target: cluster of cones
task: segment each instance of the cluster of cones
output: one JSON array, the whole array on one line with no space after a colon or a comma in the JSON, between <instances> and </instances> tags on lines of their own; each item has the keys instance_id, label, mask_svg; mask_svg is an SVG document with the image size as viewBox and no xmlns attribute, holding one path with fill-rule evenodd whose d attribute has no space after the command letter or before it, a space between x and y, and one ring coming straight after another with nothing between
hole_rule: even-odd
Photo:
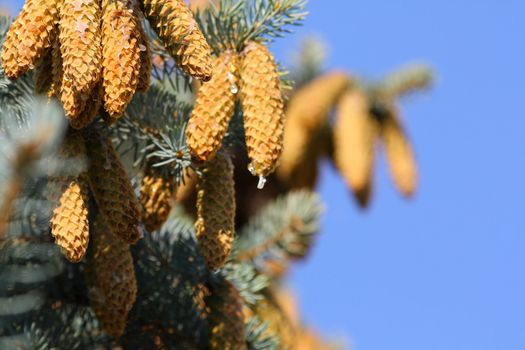
<instances>
[{"instance_id":1,"label":"cluster of cones","mask_svg":"<svg viewBox=\"0 0 525 350\"><path fill-rule=\"evenodd\" d=\"M179 66L188 75L204 81L210 80L212 72L211 50L190 11L182 0L27 0L22 10L10 28L2 52L2 62L5 73L10 79L15 79L34 67L38 92L59 98L72 127L79 129L91 123L97 115L102 114L108 122L114 122L122 115L136 91L144 91L149 87L152 64L149 42L143 27L143 17L147 19Z\"/></svg>"},{"instance_id":2,"label":"cluster of cones","mask_svg":"<svg viewBox=\"0 0 525 350\"><path fill-rule=\"evenodd\" d=\"M314 187L316 183L319 159L327 154L339 171L361 207L368 207L372 191L374 160L378 141L383 146L394 185L403 196L408 197L413 195L417 187L417 171L414 153L401 121L397 99L406 93L426 87L431 83L431 75L428 69L421 67L411 67L388 78L376 86L366 88L350 78L346 73L338 71L326 74L315 79L297 91L290 99L286 112L287 119L285 128L284 149L280 165L277 170L277 178L289 188ZM333 124L329 118L334 107L337 111Z\"/></svg>"},{"instance_id":3,"label":"cluster of cones","mask_svg":"<svg viewBox=\"0 0 525 350\"><path fill-rule=\"evenodd\" d=\"M234 240L236 203L233 164L228 152L220 151L215 157L200 168L201 175L197 176L194 172L189 172L180 184L176 184L173 177L164 175L153 167L147 166L142 180L140 192L140 201L142 205L143 221L147 230L151 232L158 229L166 222L175 202L187 204L191 202L192 193L196 191L196 207L194 211L196 215L195 230L201 252L209 268L213 270L223 267L230 254Z\"/></svg>"},{"instance_id":4,"label":"cluster of cones","mask_svg":"<svg viewBox=\"0 0 525 350\"><path fill-rule=\"evenodd\" d=\"M196 103L188 123L186 135L187 144L193 157L200 162L205 162L212 159L220 148L234 112L236 102L240 102L243 114L247 149L250 160L249 170L254 175L258 176L263 180L260 185L264 185L264 178L273 172L281 155L284 129L284 105L278 68L272 55L265 45L255 42L251 42L246 44L241 53L230 51L224 52L215 59L214 64L213 77L209 82L203 83L198 92Z\"/></svg>"},{"instance_id":5,"label":"cluster of cones","mask_svg":"<svg viewBox=\"0 0 525 350\"><path fill-rule=\"evenodd\" d=\"M132 257L129 248L130 244L135 243L141 236L138 226L140 222L140 207L129 178L110 140L94 131L77 131L69 130L57 156L57 160L61 166L65 165L78 171L65 173L61 170L50 171L48 182L48 196L53 209L51 220L51 231L56 243L69 261L76 263L81 261L88 251L88 244L91 244L87 272L90 301L105 330L112 336L119 337L125 328L128 313L134 303L137 290ZM87 168L83 168L81 162L87 159Z\"/></svg>"},{"instance_id":6,"label":"cluster of cones","mask_svg":"<svg viewBox=\"0 0 525 350\"><path fill-rule=\"evenodd\" d=\"M151 165L147 166L142 180L139 200L135 195L131 182L110 140L96 130L90 128L80 131L69 129L57 156L58 165L69 164L77 172L50 171L48 183L48 196L53 209L51 221L51 231L56 243L69 261L78 263L87 255L87 273L91 305L108 334L118 338L124 330L128 313L134 303L136 295L136 284L132 258L128 247L141 238L139 227L141 220L149 231L157 230L167 219L175 201L184 202L196 187L197 195L197 219L195 224L196 234L201 252L210 269L218 269L224 265L231 251L234 239L236 203L232 160L226 152L221 151L200 169L201 177L189 172L181 184L177 185L171 176L167 176ZM83 159L87 160L87 168L82 168ZM88 244L92 246L88 253Z\"/></svg>"}]
</instances>

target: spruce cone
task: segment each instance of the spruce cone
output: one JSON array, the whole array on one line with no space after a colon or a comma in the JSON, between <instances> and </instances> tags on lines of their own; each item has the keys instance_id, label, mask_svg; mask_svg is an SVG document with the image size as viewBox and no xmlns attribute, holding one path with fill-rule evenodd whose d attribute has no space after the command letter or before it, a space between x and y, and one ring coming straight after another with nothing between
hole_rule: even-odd
<instances>
[{"instance_id":1,"label":"spruce cone","mask_svg":"<svg viewBox=\"0 0 525 350\"><path fill-rule=\"evenodd\" d=\"M142 25L143 21L143 15L137 3L135 10L139 19L140 41L140 64L139 79L137 87L137 92L146 92L150 85L151 81L152 69L153 65L152 58L151 47L146 34Z\"/></svg>"},{"instance_id":2,"label":"spruce cone","mask_svg":"<svg viewBox=\"0 0 525 350\"><path fill-rule=\"evenodd\" d=\"M238 57L230 53L226 53L214 59L213 78L208 82L202 84L198 92L197 99L186 129L186 136L187 144L192 155L200 161L206 161L210 160L221 146L222 140L227 131L231 119L233 115L235 103L235 95L238 90L238 80L237 75Z\"/></svg>"},{"instance_id":3,"label":"spruce cone","mask_svg":"<svg viewBox=\"0 0 525 350\"><path fill-rule=\"evenodd\" d=\"M99 113L100 109L102 105L102 97L103 89L102 84L100 81L92 91L91 96L90 96L84 109L76 119L70 120L70 124L72 128L77 129L81 129L87 126L92 123Z\"/></svg>"},{"instance_id":4,"label":"spruce cone","mask_svg":"<svg viewBox=\"0 0 525 350\"><path fill-rule=\"evenodd\" d=\"M194 193L197 185L198 177L196 173L190 168L185 169L184 175L182 180L177 188L176 195L176 202L180 204L186 202Z\"/></svg>"},{"instance_id":5,"label":"spruce cone","mask_svg":"<svg viewBox=\"0 0 525 350\"><path fill-rule=\"evenodd\" d=\"M38 94L47 94L53 86L53 76L52 72L53 62L52 49L49 49L42 58L37 64L35 68L35 73L34 77L35 83L35 92Z\"/></svg>"},{"instance_id":6,"label":"spruce cone","mask_svg":"<svg viewBox=\"0 0 525 350\"><path fill-rule=\"evenodd\" d=\"M348 90L342 97L338 107L336 123L334 127L334 162L341 173L346 183L352 190L357 200L361 207L366 207L368 203L370 193L373 174L374 152L375 141L378 135L378 128L376 120L369 113L369 102L367 97L362 90Z\"/></svg>"},{"instance_id":7,"label":"spruce cone","mask_svg":"<svg viewBox=\"0 0 525 350\"><path fill-rule=\"evenodd\" d=\"M241 83L241 100L244 116L246 139L246 143L251 161L250 169L254 175L265 177L272 173L276 166L282 150L284 123L283 101L280 86L279 74L273 56L264 45L252 42L245 47L240 71Z\"/></svg>"},{"instance_id":8,"label":"spruce cone","mask_svg":"<svg viewBox=\"0 0 525 350\"><path fill-rule=\"evenodd\" d=\"M222 267L226 261L230 253L234 238L235 209L236 209L234 184L233 175L233 165L229 156L225 153L219 152L214 159L210 161L205 169L198 185L197 206L197 220L195 224L196 234L201 251L210 269L216 269Z\"/></svg>"},{"instance_id":9,"label":"spruce cone","mask_svg":"<svg viewBox=\"0 0 525 350\"><path fill-rule=\"evenodd\" d=\"M86 273L89 287L88 294L91 306L106 332L114 338L119 338L125 330L128 314L136 300L137 286L132 256L128 244L120 240L112 234L103 217L98 215L92 226L92 235L93 247Z\"/></svg>"},{"instance_id":10,"label":"spruce cone","mask_svg":"<svg viewBox=\"0 0 525 350\"><path fill-rule=\"evenodd\" d=\"M412 148L408 139L399 121L396 111L392 111L381 123L381 134L384 144L385 152L391 176L396 187L401 194L406 197L410 197L414 194L417 187L418 178L416 162Z\"/></svg>"},{"instance_id":11,"label":"spruce cone","mask_svg":"<svg viewBox=\"0 0 525 350\"><path fill-rule=\"evenodd\" d=\"M336 71L319 77L303 87L292 97L287 107L287 125L291 122L298 123L303 126L308 130L312 132L319 129L326 121L330 111L340 98L349 85L350 80L346 73L340 71Z\"/></svg>"},{"instance_id":12,"label":"spruce cone","mask_svg":"<svg viewBox=\"0 0 525 350\"><path fill-rule=\"evenodd\" d=\"M157 230L165 223L168 218L171 211L176 189L176 185L172 179L164 176L157 170L151 167L148 167L141 184L140 193L140 199L142 206L143 222L147 230L150 232Z\"/></svg>"},{"instance_id":13,"label":"spruce cone","mask_svg":"<svg viewBox=\"0 0 525 350\"><path fill-rule=\"evenodd\" d=\"M88 209L89 193L85 171L78 174L69 174L65 175L53 174L49 177L48 185L49 199L52 206L54 208L51 220L51 231L56 243L68 260L75 263L80 261L84 256L88 247L89 237ZM60 151L58 158L62 165L69 164L73 161L78 161L85 156L86 151L84 142L80 135L76 133L69 133L66 137Z\"/></svg>"},{"instance_id":14,"label":"spruce cone","mask_svg":"<svg viewBox=\"0 0 525 350\"><path fill-rule=\"evenodd\" d=\"M120 160L118 155L109 139L96 133L96 131L92 131L86 138L87 153L90 162L88 173L90 186L102 215L107 222L112 233L123 240L128 243L134 243L140 239L140 234L138 227L140 220L140 207L129 178L123 165Z\"/></svg>"},{"instance_id":15,"label":"spruce cone","mask_svg":"<svg viewBox=\"0 0 525 350\"><path fill-rule=\"evenodd\" d=\"M211 50L196 22L191 12L182 0L143 0L143 12L153 28L163 42L170 55L176 59L177 63L182 69L186 73L200 80L207 81L211 78L212 71L211 60L212 62Z\"/></svg>"},{"instance_id":16,"label":"spruce cone","mask_svg":"<svg viewBox=\"0 0 525 350\"><path fill-rule=\"evenodd\" d=\"M102 42L103 52L102 59L104 86L104 96L105 108L113 122L118 120L131 100L137 88L141 66L140 56L141 34L141 26L137 11L131 0L102 0L103 15L102 20Z\"/></svg>"},{"instance_id":17,"label":"spruce cone","mask_svg":"<svg viewBox=\"0 0 525 350\"><path fill-rule=\"evenodd\" d=\"M45 50L51 46L55 34L56 36L56 26L58 19L58 0L27 0L21 12L15 20L8 32L2 50L2 62L6 76L12 79L16 79L35 65L45 55Z\"/></svg>"},{"instance_id":18,"label":"spruce cone","mask_svg":"<svg viewBox=\"0 0 525 350\"><path fill-rule=\"evenodd\" d=\"M317 160L326 149L326 133L323 133L330 111L333 107L349 84L349 79L345 73L336 71L316 79L299 90L291 99L286 110L286 120L283 147L283 151L277 173L280 180L295 188L302 187L312 188L315 184L317 175Z\"/></svg>"},{"instance_id":19,"label":"spruce cone","mask_svg":"<svg viewBox=\"0 0 525 350\"><path fill-rule=\"evenodd\" d=\"M295 123L290 123L285 129L283 152L280 163L276 171L279 180L290 188L297 189L304 188L309 189L313 189L316 184L318 176L318 164L319 160L323 155L328 153L331 140L331 130L329 126L324 126L318 131L312 134L302 126Z\"/></svg>"},{"instance_id":20,"label":"spruce cone","mask_svg":"<svg viewBox=\"0 0 525 350\"><path fill-rule=\"evenodd\" d=\"M210 312L208 319L210 327L210 341L209 348L212 350L239 350L246 349L244 330L243 299L233 284L226 280L220 285L215 287L210 295L205 299Z\"/></svg>"},{"instance_id":21,"label":"spruce cone","mask_svg":"<svg viewBox=\"0 0 525 350\"><path fill-rule=\"evenodd\" d=\"M62 5L60 15L60 46L63 63L63 74L61 98L68 119L76 119L84 108L91 93L101 75L102 52L101 47L101 25L100 0L65 0Z\"/></svg>"}]
</instances>

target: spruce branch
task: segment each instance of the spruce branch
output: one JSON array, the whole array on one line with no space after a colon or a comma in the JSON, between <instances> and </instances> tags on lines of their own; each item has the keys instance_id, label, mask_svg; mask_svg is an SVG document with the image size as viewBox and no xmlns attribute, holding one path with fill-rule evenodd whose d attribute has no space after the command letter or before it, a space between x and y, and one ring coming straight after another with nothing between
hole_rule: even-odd
<instances>
[{"instance_id":1,"label":"spruce branch","mask_svg":"<svg viewBox=\"0 0 525 350\"><path fill-rule=\"evenodd\" d=\"M236 1L222 0L217 4L211 3L209 7L202 12L197 14L197 20L211 46L217 54L229 49L240 52L248 41L257 41L270 42L275 38L282 37L292 31L288 27L300 25L306 16L305 8L306 0L240 0Z\"/></svg>"},{"instance_id":2,"label":"spruce branch","mask_svg":"<svg viewBox=\"0 0 525 350\"><path fill-rule=\"evenodd\" d=\"M313 243L314 238L319 229L319 221L323 210L318 196L312 192L304 191L296 191L288 194L271 203L265 208L242 229L235 243L233 260L244 262L250 261L263 271L267 263L275 263L285 266L290 260L306 257Z\"/></svg>"},{"instance_id":3,"label":"spruce branch","mask_svg":"<svg viewBox=\"0 0 525 350\"><path fill-rule=\"evenodd\" d=\"M249 304L254 304L263 297L259 293L270 284L267 276L258 273L251 264L230 262L220 271L228 280L234 284L239 291L245 302Z\"/></svg>"},{"instance_id":4,"label":"spruce branch","mask_svg":"<svg viewBox=\"0 0 525 350\"><path fill-rule=\"evenodd\" d=\"M248 350L277 350L279 347L279 341L274 337L267 335L268 331L268 325L266 322L262 322L257 316L253 316L246 324L246 341Z\"/></svg>"},{"instance_id":5,"label":"spruce branch","mask_svg":"<svg viewBox=\"0 0 525 350\"><path fill-rule=\"evenodd\" d=\"M12 325L9 335L0 338L0 348L5 349L37 350L60 349L76 350L91 349L110 349L111 341L106 335L100 331L99 325L97 319L89 308L70 304L64 305L60 304L48 305L32 318L24 322Z\"/></svg>"},{"instance_id":6,"label":"spruce branch","mask_svg":"<svg viewBox=\"0 0 525 350\"><path fill-rule=\"evenodd\" d=\"M118 147L123 154L131 153L133 158L134 166L143 168L146 162L167 172L176 179L177 183L182 182L183 172L192 167L191 156L185 144L185 130L191 107L186 103L177 101L176 95L154 84L145 94L137 94L128 108L125 115L113 129L113 133Z\"/></svg>"},{"instance_id":7,"label":"spruce branch","mask_svg":"<svg viewBox=\"0 0 525 350\"><path fill-rule=\"evenodd\" d=\"M384 93L390 96L396 96L400 97L421 90L426 90L432 85L435 79L435 75L432 68L426 64L420 63L413 63L400 68L392 72L385 77L380 88Z\"/></svg>"},{"instance_id":8,"label":"spruce branch","mask_svg":"<svg viewBox=\"0 0 525 350\"><path fill-rule=\"evenodd\" d=\"M12 113L0 113L0 118L4 123L4 128L0 130L0 237L4 231L12 213L13 205L24 185L29 179L34 179L45 173L45 164L43 160L49 158L63 133L63 119L58 107L54 104L41 100L32 101L25 123L19 123L19 119Z\"/></svg>"}]
</instances>

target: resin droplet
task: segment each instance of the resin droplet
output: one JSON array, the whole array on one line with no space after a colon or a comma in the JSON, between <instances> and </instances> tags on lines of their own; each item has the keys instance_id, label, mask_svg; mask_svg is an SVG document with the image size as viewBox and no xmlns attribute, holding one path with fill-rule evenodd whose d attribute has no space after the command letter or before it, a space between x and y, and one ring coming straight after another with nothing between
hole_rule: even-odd
<instances>
[{"instance_id":1,"label":"resin droplet","mask_svg":"<svg viewBox=\"0 0 525 350\"><path fill-rule=\"evenodd\" d=\"M237 85L233 84L230 86L230 90L232 94L237 94L239 91L239 89Z\"/></svg>"},{"instance_id":2,"label":"resin droplet","mask_svg":"<svg viewBox=\"0 0 525 350\"><path fill-rule=\"evenodd\" d=\"M264 189L265 185L267 181L267 179L263 176L261 176L260 175L258 184L257 189L261 190Z\"/></svg>"}]
</instances>

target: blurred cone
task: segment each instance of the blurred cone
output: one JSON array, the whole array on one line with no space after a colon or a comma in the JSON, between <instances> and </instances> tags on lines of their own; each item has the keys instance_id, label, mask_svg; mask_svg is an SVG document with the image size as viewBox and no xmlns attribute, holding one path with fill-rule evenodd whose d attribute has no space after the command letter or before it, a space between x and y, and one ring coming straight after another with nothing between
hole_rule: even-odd
<instances>
[{"instance_id":1,"label":"blurred cone","mask_svg":"<svg viewBox=\"0 0 525 350\"><path fill-rule=\"evenodd\" d=\"M418 179L415 157L409 141L401 125L396 111L394 109L381 123L381 134L385 150L386 157L393 182L396 187L401 194L406 197L411 197L416 191Z\"/></svg>"},{"instance_id":2,"label":"blurred cone","mask_svg":"<svg viewBox=\"0 0 525 350\"><path fill-rule=\"evenodd\" d=\"M227 131L231 119L233 115L235 103L235 96L238 91L238 59L236 55L231 53L225 53L213 60L213 78L208 82L202 83L197 95L197 99L186 129L186 136L187 144L192 155L200 161L206 161L210 160L221 146L223 138Z\"/></svg>"},{"instance_id":3,"label":"blurred cone","mask_svg":"<svg viewBox=\"0 0 525 350\"><path fill-rule=\"evenodd\" d=\"M220 5L217 1L218 0L190 0L190 6L193 12L202 11L203 11L210 7L212 5L216 6L216 7Z\"/></svg>"},{"instance_id":4,"label":"blurred cone","mask_svg":"<svg viewBox=\"0 0 525 350\"><path fill-rule=\"evenodd\" d=\"M271 53L262 43L250 42L242 53L242 59L240 72L241 90L241 102L244 115L244 123L248 155L251 161L250 170L256 176L265 177L272 173L276 167L282 151L284 127L284 109L282 94L280 88L280 80L277 66Z\"/></svg>"},{"instance_id":5,"label":"blurred cone","mask_svg":"<svg viewBox=\"0 0 525 350\"><path fill-rule=\"evenodd\" d=\"M336 71L320 77L309 83L292 96L286 110L286 119L283 148L280 164L277 170L277 175L281 181L293 188L314 188L317 177L317 166L318 160L323 153L327 152L327 139L326 127L329 114L334 105L351 81L344 72Z\"/></svg>"},{"instance_id":6,"label":"blurred cone","mask_svg":"<svg viewBox=\"0 0 525 350\"><path fill-rule=\"evenodd\" d=\"M140 199L142 206L143 223L148 231L152 232L159 229L165 222L168 218L171 211L176 189L176 185L172 179L165 176L157 169L147 165L142 181L140 191Z\"/></svg>"},{"instance_id":7,"label":"blurred cone","mask_svg":"<svg viewBox=\"0 0 525 350\"><path fill-rule=\"evenodd\" d=\"M334 106L348 87L350 83L350 79L346 73L342 71L336 71L320 76L296 92L291 99L287 107L287 122L297 123L303 126L312 133L325 124L329 113Z\"/></svg>"},{"instance_id":8,"label":"blurred cone","mask_svg":"<svg viewBox=\"0 0 525 350\"><path fill-rule=\"evenodd\" d=\"M191 168L187 168L183 173L183 178L177 188L176 195L176 202L180 204L185 203L188 199L190 197L194 194L198 181L198 177L195 173Z\"/></svg>"},{"instance_id":9,"label":"blurred cone","mask_svg":"<svg viewBox=\"0 0 525 350\"><path fill-rule=\"evenodd\" d=\"M93 246L88 265L86 269L90 304L105 331L114 338L119 338L123 333L125 329L129 312L135 302L137 293L137 286L132 256L128 244L120 240L112 234L110 229L104 221L102 216L98 215L92 226L92 236Z\"/></svg>"},{"instance_id":10,"label":"blurred cone","mask_svg":"<svg viewBox=\"0 0 525 350\"><path fill-rule=\"evenodd\" d=\"M361 207L367 207L369 201L372 183L375 141L378 135L378 128L377 123L373 117L369 114L369 103L368 98L362 90L354 89L346 92L342 97L338 106L337 117L334 129L334 162L347 184L352 190L358 202Z\"/></svg>"},{"instance_id":11,"label":"blurred cone","mask_svg":"<svg viewBox=\"0 0 525 350\"><path fill-rule=\"evenodd\" d=\"M205 299L210 313L208 317L210 328L210 341L209 348L212 350L241 350L246 349L245 338L244 334L245 330L244 324L243 301L241 296L233 284L225 280L219 285L212 289L211 294Z\"/></svg>"},{"instance_id":12,"label":"blurred cone","mask_svg":"<svg viewBox=\"0 0 525 350\"><path fill-rule=\"evenodd\" d=\"M264 298L260 300L249 310L246 306L244 309L245 318L250 319L254 316L258 317L260 321L266 323L267 328L263 335L269 337L275 337L279 342L279 349L295 349L296 335L297 337L296 330L293 323L278 303L273 292L266 288L263 292Z\"/></svg>"},{"instance_id":13,"label":"blurred cone","mask_svg":"<svg viewBox=\"0 0 525 350\"><path fill-rule=\"evenodd\" d=\"M222 267L226 261L230 253L234 239L235 221L235 212L236 208L234 183L233 176L233 165L229 155L224 152L219 152L206 166L198 184L197 207L197 220L195 224L196 234L200 249L210 269L216 269Z\"/></svg>"}]
</instances>

